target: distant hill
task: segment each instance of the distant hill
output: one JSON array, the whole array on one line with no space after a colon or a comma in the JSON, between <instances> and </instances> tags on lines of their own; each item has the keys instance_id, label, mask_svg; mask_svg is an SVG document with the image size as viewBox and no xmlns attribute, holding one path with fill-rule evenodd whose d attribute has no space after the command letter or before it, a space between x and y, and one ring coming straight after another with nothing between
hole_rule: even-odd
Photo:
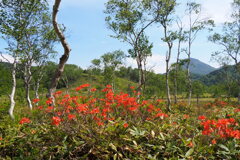
<instances>
[{"instance_id":1,"label":"distant hill","mask_svg":"<svg viewBox=\"0 0 240 160\"><path fill-rule=\"evenodd\" d=\"M190 72L196 75L202 76L200 75L206 75L216 70L217 70L217 69L205 63L200 61L200 60L193 58L191 58L190 61ZM186 69L186 63L183 67L183 69Z\"/></svg>"},{"instance_id":2,"label":"distant hill","mask_svg":"<svg viewBox=\"0 0 240 160\"><path fill-rule=\"evenodd\" d=\"M209 85L214 85L219 83L223 83L226 79L227 76L231 78L232 79L236 79L237 77L235 69L235 66L233 65L229 65L224 67L223 67L212 72L199 78L199 80L203 82L205 84L211 86Z\"/></svg>"}]
</instances>

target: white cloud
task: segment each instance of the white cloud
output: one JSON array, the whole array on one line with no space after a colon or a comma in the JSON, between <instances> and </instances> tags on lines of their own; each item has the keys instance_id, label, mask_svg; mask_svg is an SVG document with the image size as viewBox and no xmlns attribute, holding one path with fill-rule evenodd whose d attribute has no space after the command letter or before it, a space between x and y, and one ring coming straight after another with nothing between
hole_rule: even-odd
<instances>
[{"instance_id":1,"label":"white cloud","mask_svg":"<svg viewBox=\"0 0 240 160\"><path fill-rule=\"evenodd\" d=\"M147 70L152 70L156 73L164 73L166 72L166 68L165 57L161 55L157 54L153 54L151 58L150 56L147 60ZM137 64L135 59L129 58L127 58L126 61L126 65L129 66L134 67L132 68L137 68Z\"/></svg>"},{"instance_id":2,"label":"white cloud","mask_svg":"<svg viewBox=\"0 0 240 160\"><path fill-rule=\"evenodd\" d=\"M230 20L231 10L231 2L232 4L233 0L201 0L200 3L202 4L204 13L205 14L209 16L214 20L216 24L223 23Z\"/></svg>"},{"instance_id":3,"label":"white cloud","mask_svg":"<svg viewBox=\"0 0 240 160\"><path fill-rule=\"evenodd\" d=\"M0 55L0 62L8 62L13 63L14 59L13 57L7 54L4 54Z\"/></svg>"},{"instance_id":4,"label":"white cloud","mask_svg":"<svg viewBox=\"0 0 240 160\"><path fill-rule=\"evenodd\" d=\"M200 4L202 5L202 9L201 18L202 19L208 18L214 20L215 24L218 25L223 23L227 21L231 21L231 13L232 7L231 9L231 4L233 0L195 0L195 2ZM184 0L184 1L182 0L182 2L180 6L178 7L177 12L178 16L179 16L184 19L182 19L183 24L185 27L188 26L189 22L188 17L184 16L184 12L186 7L186 3L189 1ZM178 26L174 25L173 27L174 29Z\"/></svg>"}]
</instances>

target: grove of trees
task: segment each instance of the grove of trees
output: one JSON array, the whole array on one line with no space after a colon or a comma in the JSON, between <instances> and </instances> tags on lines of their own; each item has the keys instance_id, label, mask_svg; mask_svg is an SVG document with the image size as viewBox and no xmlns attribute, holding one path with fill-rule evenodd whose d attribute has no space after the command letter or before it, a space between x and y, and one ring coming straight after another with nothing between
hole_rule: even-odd
<instances>
[{"instance_id":1,"label":"grove of trees","mask_svg":"<svg viewBox=\"0 0 240 160\"><path fill-rule=\"evenodd\" d=\"M69 57L71 49L64 35L65 30L64 26L58 24L56 19L61 0L55 1L52 13L50 11L47 1L43 0L2 0L0 4L0 26L1 38L7 42L8 46L5 50L1 51L10 55L13 57L13 61L8 64L2 63L1 71L2 75L1 84L7 84L0 88L9 94L10 102L9 114L14 119L13 112L15 104L15 98L16 88L24 88L26 101L29 108L33 109L32 102L33 98L39 98L39 93L48 90L47 98L54 99L53 93L55 92L57 87L65 87L69 89L69 85L75 83L82 76L86 75L100 77L102 84L111 84L116 90L121 88L117 82L120 77L137 84L138 91L142 92L142 96L151 97L149 98L158 97L166 98L167 102L167 110L170 111L173 97L175 105L178 101L178 98L188 96L188 105L191 104L192 94L198 98L204 95L204 93L210 93L215 96L226 95L231 98L238 89L238 98L240 102L240 62L239 57L240 39L239 18L239 0L235 0L232 4L232 22L226 22L223 26L223 32L212 34L210 31L209 40L214 43L222 46L222 50L216 51L212 57L226 68L233 62L236 75L231 77L231 70L226 69L227 81L224 86L222 83L215 83L216 80L205 77L200 78L190 72L190 63L192 55L192 45L200 32L205 29L213 31L214 23L211 19L204 17L201 13L202 9L200 4L190 1L186 3L185 10L180 14L176 12L180 4L177 0L110 0L105 4L106 26L113 33L112 37L129 44L130 47L127 54L119 50L103 54L99 59L93 59L92 64L89 68L84 70L75 65L65 65ZM167 45L166 54L166 73L162 75L153 73L153 71L147 69L148 58L152 56L153 43L150 42L146 31L153 25L159 26L159 39ZM57 55L54 49L56 42L61 42L64 49L64 53L60 59L59 66L49 61ZM124 65L125 58L131 58L135 60L137 65L137 70ZM181 61L180 56L186 54L187 58ZM170 65L170 61L175 61L176 63ZM217 94L215 88L221 89ZM210 83L211 87L204 87ZM4 66L11 74L5 71ZM2 53L2 58L7 60ZM10 79L13 82L5 82ZM185 17L188 21L183 21ZM176 60L172 60L175 55ZM173 50L174 46L177 50Z\"/></svg>"}]
</instances>

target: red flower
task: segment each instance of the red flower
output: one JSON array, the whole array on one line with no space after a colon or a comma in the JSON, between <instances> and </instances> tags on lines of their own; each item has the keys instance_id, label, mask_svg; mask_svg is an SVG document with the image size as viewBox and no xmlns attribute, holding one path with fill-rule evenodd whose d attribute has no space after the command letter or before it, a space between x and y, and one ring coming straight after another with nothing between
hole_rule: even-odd
<instances>
[{"instance_id":1,"label":"red flower","mask_svg":"<svg viewBox=\"0 0 240 160\"><path fill-rule=\"evenodd\" d=\"M54 116L56 117L52 117L52 125L54 125L58 126L62 120L61 119L60 117Z\"/></svg>"},{"instance_id":2,"label":"red flower","mask_svg":"<svg viewBox=\"0 0 240 160\"><path fill-rule=\"evenodd\" d=\"M194 145L191 140L190 143L189 142L188 147L194 147Z\"/></svg>"},{"instance_id":3,"label":"red flower","mask_svg":"<svg viewBox=\"0 0 240 160\"><path fill-rule=\"evenodd\" d=\"M42 110L43 108L43 106L38 106L37 109Z\"/></svg>"},{"instance_id":4,"label":"red flower","mask_svg":"<svg viewBox=\"0 0 240 160\"><path fill-rule=\"evenodd\" d=\"M58 95L62 94L62 91L58 91L54 93L54 95Z\"/></svg>"},{"instance_id":5,"label":"red flower","mask_svg":"<svg viewBox=\"0 0 240 160\"><path fill-rule=\"evenodd\" d=\"M106 88L112 88L112 86L110 85L106 85Z\"/></svg>"},{"instance_id":6,"label":"red flower","mask_svg":"<svg viewBox=\"0 0 240 160\"><path fill-rule=\"evenodd\" d=\"M100 121L96 123L99 125L97 126L103 126L104 124L104 123Z\"/></svg>"},{"instance_id":7,"label":"red flower","mask_svg":"<svg viewBox=\"0 0 240 160\"><path fill-rule=\"evenodd\" d=\"M96 108L91 111L90 110L90 114L96 114L100 112L99 108Z\"/></svg>"},{"instance_id":8,"label":"red flower","mask_svg":"<svg viewBox=\"0 0 240 160\"><path fill-rule=\"evenodd\" d=\"M68 116L68 120L76 119L76 115L72 114L69 114Z\"/></svg>"},{"instance_id":9,"label":"red flower","mask_svg":"<svg viewBox=\"0 0 240 160\"><path fill-rule=\"evenodd\" d=\"M216 144L217 143L215 139L214 138L211 142L212 144Z\"/></svg>"},{"instance_id":10,"label":"red flower","mask_svg":"<svg viewBox=\"0 0 240 160\"><path fill-rule=\"evenodd\" d=\"M76 108L76 109L80 114L80 112L84 112L88 111L88 107L87 104L78 104Z\"/></svg>"},{"instance_id":11,"label":"red flower","mask_svg":"<svg viewBox=\"0 0 240 160\"><path fill-rule=\"evenodd\" d=\"M46 108L46 112L50 112L55 108L53 106L49 106Z\"/></svg>"},{"instance_id":12,"label":"red flower","mask_svg":"<svg viewBox=\"0 0 240 160\"><path fill-rule=\"evenodd\" d=\"M129 107L128 109L133 112L134 111L138 110L137 109L137 107Z\"/></svg>"},{"instance_id":13,"label":"red flower","mask_svg":"<svg viewBox=\"0 0 240 160\"><path fill-rule=\"evenodd\" d=\"M168 117L168 115L164 113L158 113L158 115L157 113L155 117L159 117L163 119L164 117Z\"/></svg>"},{"instance_id":14,"label":"red flower","mask_svg":"<svg viewBox=\"0 0 240 160\"><path fill-rule=\"evenodd\" d=\"M93 88L89 91L94 92L98 89L94 88Z\"/></svg>"},{"instance_id":15,"label":"red flower","mask_svg":"<svg viewBox=\"0 0 240 160\"><path fill-rule=\"evenodd\" d=\"M60 116L64 113L60 112L55 113L59 116Z\"/></svg>"},{"instance_id":16,"label":"red flower","mask_svg":"<svg viewBox=\"0 0 240 160\"><path fill-rule=\"evenodd\" d=\"M158 104L159 103L163 102L163 100L161 99L157 99Z\"/></svg>"},{"instance_id":17,"label":"red flower","mask_svg":"<svg viewBox=\"0 0 240 160\"><path fill-rule=\"evenodd\" d=\"M149 117L147 117L146 120L149 121L152 119Z\"/></svg>"},{"instance_id":18,"label":"red flower","mask_svg":"<svg viewBox=\"0 0 240 160\"><path fill-rule=\"evenodd\" d=\"M82 84L84 85L80 85L80 86L76 88L76 91L78 91L82 89L90 86L90 84Z\"/></svg>"},{"instance_id":19,"label":"red flower","mask_svg":"<svg viewBox=\"0 0 240 160\"><path fill-rule=\"evenodd\" d=\"M31 123L31 120L29 118L23 117L20 121L19 123L21 124L30 123Z\"/></svg>"},{"instance_id":20,"label":"red flower","mask_svg":"<svg viewBox=\"0 0 240 160\"><path fill-rule=\"evenodd\" d=\"M130 86L130 89L134 90L136 88L134 86Z\"/></svg>"},{"instance_id":21,"label":"red flower","mask_svg":"<svg viewBox=\"0 0 240 160\"><path fill-rule=\"evenodd\" d=\"M34 99L32 100L34 104L35 103L36 103L40 101L40 99Z\"/></svg>"},{"instance_id":22,"label":"red flower","mask_svg":"<svg viewBox=\"0 0 240 160\"><path fill-rule=\"evenodd\" d=\"M46 104L49 105L51 105L53 103L52 98L48 98L48 100L46 100Z\"/></svg>"},{"instance_id":23,"label":"red flower","mask_svg":"<svg viewBox=\"0 0 240 160\"><path fill-rule=\"evenodd\" d=\"M125 128L127 128L129 126L128 123L124 123L123 126Z\"/></svg>"},{"instance_id":24,"label":"red flower","mask_svg":"<svg viewBox=\"0 0 240 160\"><path fill-rule=\"evenodd\" d=\"M240 113L240 109L235 109L234 112L238 113L239 111Z\"/></svg>"},{"instance_id":25,"label":"red flower","mask_svg":"<svg viewBox=\"0 0 240 160\"><path fill-rule=\"evenodd\" d=\"M68 98L72 97L68 94L64 95L64 98Z\"/></svg>"},{"instance_id":26,"label":"red flower","mask_svg":"<svg viewBox=\"0 0 240 160\"><path fill-rule=\"evenodd\" d=\"M188 119L190 116L186 114L184 114L183 117L183 119Z\"/></svg>"},{"instance_id":27,"label":"red flower","mask_svg":"<svg viewBox=\"0 0 240 160\"><path fill-rule=\"evenodd\" d=\"M4 138L0 137L0 141Z\"/></svg>"},{"instance_id":28,"label":"red flower","mask_svg":"<svg viewBox=\"0 0 240 160\"><path fill-rule=\"evenodd\" d=\"M202 115L203 116L199 116L198 119L199 120L205 120L206 118L206 117Z\"/></svg>"}]
</instances>

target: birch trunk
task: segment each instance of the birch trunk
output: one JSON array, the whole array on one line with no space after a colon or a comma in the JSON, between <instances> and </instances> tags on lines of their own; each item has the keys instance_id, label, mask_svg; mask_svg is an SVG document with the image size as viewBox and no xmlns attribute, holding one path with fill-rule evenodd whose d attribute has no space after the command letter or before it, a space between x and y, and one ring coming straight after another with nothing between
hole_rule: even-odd
<instances>
[{"instance_id":1,"label":"birch trunk","mask_svg":"<svg viewBox=\"0 0 240 160\"><path fill-rule=\"evenodd\" d=\"M32 103L30 97L30 86L31 85L27 84L26 89L26 97L29 109L32 110L33 106L32 108Z\"/></svg>"},{"instance_id":2,"label":"birch trunk","mask_svg":"<svg viewBox=\"0 0 240 160\"><path fill-rule=\"evenodd\" d=\"M15 106L15 98L14 100L15 96L16 88L16 82L17 84L16 79L16 74L17 62L15 57L13 64L12 73L12 90L10 96L10 106L9 111L8 111L11 118L14 119L14 115L13 113Z\"/></svg>"},{"instance_id":3,"label":"birch trunk","mask_svg":"<svg viewBox=\"0 0 240 160\"><path fill-rule=\"evenodd\" d=\"M188 55L187 72L188 86L188 106L192 105L191 104L192 92L192 85L190 73L190 63L191 53L192 37L192 31L193 27L192 20L192 10L189 10L189 30L188 37L189 35L188 40L188 51L187 55Z\"/></svg>"},{"instance_id":4,"label":"birch trunk","mask_svg":"<svg viewBox=\"0 0 240 160\"><path fill-rule=\"evenodd\" d=\"M188 57L187 69L187 73L188 85L188 105L190 106L191 105L192 91L192 84L190 72L190 54Z\"/></svg>"},{"instance_id":5,"label":"birch trunk","mask_svg":"<svg viewBox=\"0 0 240 160\"><path fill-rule=\"evenodd\" d=\"M236 60L235 60L237 72L238 74L238 102L240 105L240 62L239 62Z\"/></svg>"},{"instance_id":6,"label":"birch trunk","mask_svg":"<svg viewBox=\"0 0 240 160\"><path fill-rule=\"evenodd\" d=\"M178 46L177 57L176 66L174 80L174 102L176 105L178 101L177 97L178 91L178 83L177 82L178 78L179 64L180 51L181 45L181 40L178 41Z\"/></svg>"},{"instance_id":7,"label":"birch trunk","mask_svg":"<svg viewBox=\"0 0 240 160\"><path fill-rule=\"evenodd\" d=\"M30 97L30 87L31 77L32 79L31 74L31 64L27 64L25 67L24 75L25 89L26 94L25 92L25 94L28 106L30 109L31 111L33 107L32 108L32 103Z\"/></svg>"},{"instance_id":8,"label":"birch trunk","mask_svg":"<svg viewBox=\"0 0 240 160\"><path fill-rule=\"evenodd\" d=\"M39 81L36 82L35 91L35 99L39 99L39 97L38 90L39 92L40 82Z\"/></svg>"},{"instance_id":9,"label":"birch trunk","mask_svg":"<svg viewBox=\"0 0 240 160\"><path fill-rule=\"evenodd\" d=\"M167 110L170 111L171 111L171 98L169 84L169 58L167 58L166 61L166 85L167 99ZM168 55L169 57L169 52Z\"/></svg>"},{"instance_id":10,"label":"birch trunk","mask_svg":"<svg viewBox=\"0 0 240 160\"><path fill-rule=\"evenodd\" d=\"M142 92L143 82L144 81L143 78L143 73L144 75L143 71L141 59L139 56L139 55L138 53L137 59L137 63L139 75L138 87L138 91L141 92Z\"/></svg>"},{"instance_id":11,"label":"birch trunk","mask_svg":"<svg viewBox=\"0 0 240 160\"><path fill-rule=\"evenodd\" d=\"M168 40L167 39L169 38L167 34L167 27L168 26L164 25L163 24L164 32L165 39L168 45L168 50L166 54L166 86L167 102L167 109L170 113L171 109L171 97L170 93L169 80L169 64L171 57L172 42Z\"/></svg>"}]
</instances>

